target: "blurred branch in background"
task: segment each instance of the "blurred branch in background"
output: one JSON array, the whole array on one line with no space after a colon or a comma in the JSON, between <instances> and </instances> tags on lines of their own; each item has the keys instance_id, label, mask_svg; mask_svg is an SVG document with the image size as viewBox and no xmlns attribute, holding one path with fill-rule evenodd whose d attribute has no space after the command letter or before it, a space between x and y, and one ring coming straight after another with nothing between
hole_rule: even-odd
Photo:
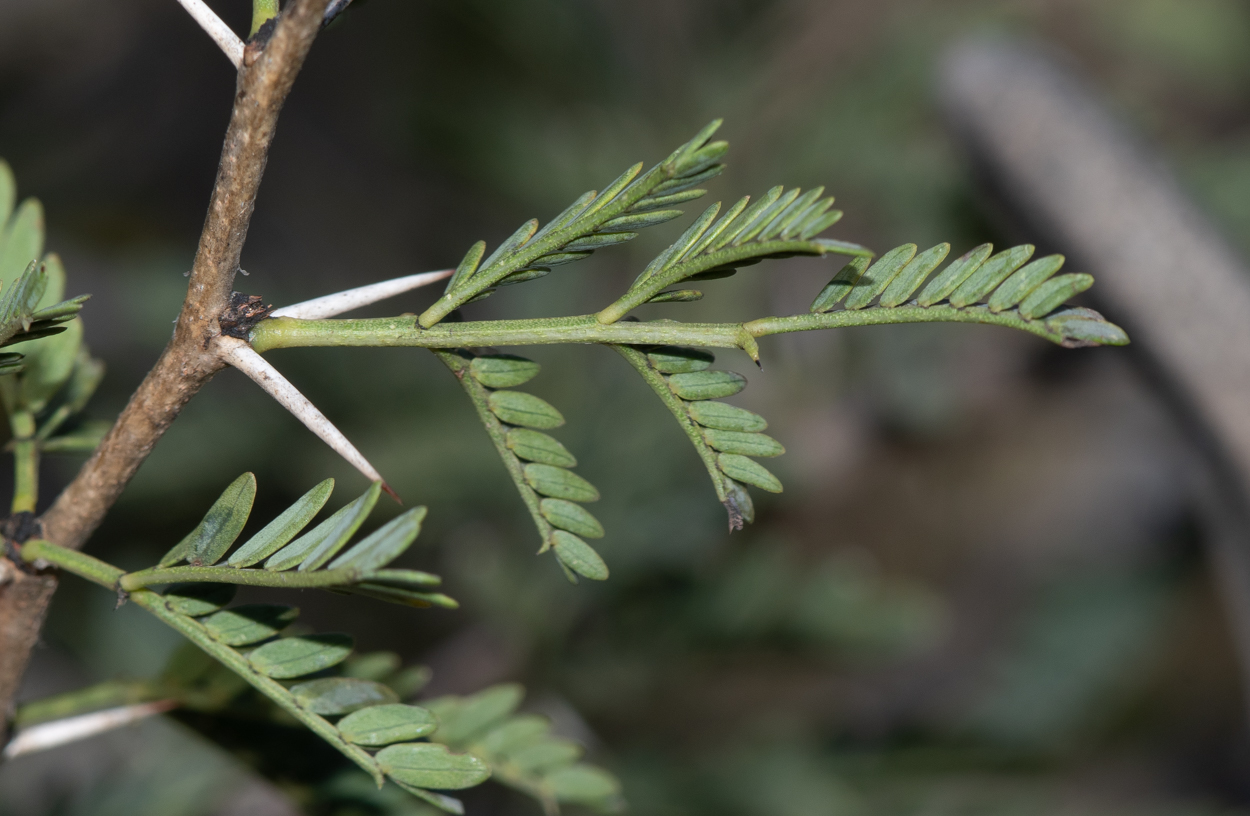
<instances>
[{"instance_id":1,"label":"blurred branch in background","mask_svg":"<svg viewBox=\"0 0 1250 816\"><path fill-rule=\"evenodd\" d=\"M1193 446L1193 495L1200 500L1214 568L1237 639L1250 702L1250 319L1250 270L1176 182L1163 160L1129 132L1085 84L1039 47L1008 40L968 42L947 54L941 79L943 106L989 192L1025 232L1040 232L1103 281L1097 299L1134 332L1136 355L1161 390Z\"/></svg>"}]
</instances>

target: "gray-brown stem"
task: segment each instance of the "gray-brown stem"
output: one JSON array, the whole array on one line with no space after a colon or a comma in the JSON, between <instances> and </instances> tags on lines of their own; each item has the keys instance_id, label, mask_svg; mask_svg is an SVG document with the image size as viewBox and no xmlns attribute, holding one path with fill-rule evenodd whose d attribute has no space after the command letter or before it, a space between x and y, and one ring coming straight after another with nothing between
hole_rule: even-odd
<instances>
[{"instance_id":1,"label":"gray-brown stem","mask_svg":"<svg viewBox=\"0 0 1250 816\"><path fill-rule=\"evenodd\" d=\"M268 43L250 42L245 50L232 113L215 184L184 301L172 339L90 459L41 519L44 537L67 548L81 548L183 407L223 365L211 344L219 332L218 319L228 302L280 110L321 24L329 0L295 0L286 7ZM7 560L0 565L12 579L0 586L0 714L9 719L14 697L57 582L52 575L26 576Z\"/></svg>"}]
</instances>

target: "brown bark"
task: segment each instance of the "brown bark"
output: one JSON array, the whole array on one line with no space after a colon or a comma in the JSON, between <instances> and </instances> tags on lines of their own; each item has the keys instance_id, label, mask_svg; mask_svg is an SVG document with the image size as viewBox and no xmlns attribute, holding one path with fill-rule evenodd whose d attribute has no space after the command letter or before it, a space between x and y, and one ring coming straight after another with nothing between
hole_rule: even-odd
<instances>
[{"instance_id":1,"label":"brown bark","mask_svg":"<svg viewBox=\"0 0 1250 816\"><path fill-rule=\"evenodd\" d=\"M67 547L80 548L94 531L152 449L188 401L223 366L212 343L219 332L218 317L227 306L280 110L319 28L329 0L294 0L284 11L267 43L254 41L246 47L218 173L184 301L172 339L90 459L41 519L45 538ZM11 715L13 699L56 584L55 576L31 576L18 572L11 563L0 563L15 578L0 586L0 713Z\"/></svg>"}]
</instances>

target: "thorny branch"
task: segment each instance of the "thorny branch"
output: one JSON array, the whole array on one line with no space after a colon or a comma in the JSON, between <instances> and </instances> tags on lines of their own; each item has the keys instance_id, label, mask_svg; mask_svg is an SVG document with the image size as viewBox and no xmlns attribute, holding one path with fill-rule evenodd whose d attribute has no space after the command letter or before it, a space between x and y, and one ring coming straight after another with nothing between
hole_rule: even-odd
<instances>
[{"instance_id":1,"label":"thorny branch","mask_svg":"<svg viewBox=\"0 0 1250 816\"><path fill-rule=\"evenodd\" d=\"M184 406L224 364L212 345L219 333L218 318L227 305L280 111L323 20L330 0L294 0L285 8L268 40L255 39L243 50L235 100L214 188L190 278L188 291L171 340L93 455L41 519L44 537L67 547L79 549L95 529L154 446ZM57 582L50 574L27 574L5 559L0 570L9 579L0 588L0 714L11 716L14 696Z\"/></svg>"}]
</instances>

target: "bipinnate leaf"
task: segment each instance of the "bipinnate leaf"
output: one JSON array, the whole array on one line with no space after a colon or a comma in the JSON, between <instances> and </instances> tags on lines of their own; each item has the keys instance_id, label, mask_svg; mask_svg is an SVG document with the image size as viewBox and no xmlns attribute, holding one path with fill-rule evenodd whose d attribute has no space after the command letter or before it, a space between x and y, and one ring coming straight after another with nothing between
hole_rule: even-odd
<instances>
[{"instance_id":1,"label":"bipinnate leaf","mask_svg":"<svg viewBox=\"0 0 1250 816\"><path fill-rule=\"evenodd\" d=\"M300 683L291 687L290 692L306 711L323 716L339 716L370 707L398 702L398 696L388 687L375 681L343 677L327 677Z\"/></svg>"},{"instance_id":2,"label":"bipinnate leaf","mask_svg":"<svg viewBox=\"0 0 1250 816\"><path fill-rule=\"evenodd\" d=\"M307 525L323 507L333 492L335 481L331 477L319 483L248 540L245 544L233 553L226 563L230 566L240 568L249 567L267 558L285 545Z\"/></svg>"},{"instance_id":3,"label":"bipinnate leaf","mask_svg":"<svg viewBox=\"0 0 1250 816\"><path fill-rule=\"evenodd\" d=\"M191 617L201 617L215 612L232 601L237 591L237 586L221 583L181 583L172 585L163 593L166 606L174 612Z\"/></svg>"},{"instance_id":4,"label":"bipinnate leaf","mask_svg":"<svg viewBox=\"0 0 1250 816\"><path fill-rule=\"evenodd\" d=\"M329 569L352 567L369 572L380 569L403 553L419 535L422 523L427 513L427 507L418 507L407 511L389 522L361 541L330 564Z\"/></svg>"},{"instance_id":5,"label":"bipinnate leaf","mask_svg":"<svg viewBox=\"0 0 1250 816\"><path fill-rule=\"evenodd\" d=\"M556 530L552 535L552 545L557 557L564 566L581 576L594 580L606 580L609 576L609 571L605 562L591 546L573 534L564 530Z\"/></svg>"},{"instance_id":6,"label":"bipinnate leaf","mask_svg":"<svg viewBox=\"0 0 1250 816\"><path fill-rule=\"evenodd\" d=\"M510 355L486 355L473 358L470 366L470 374L483 385L490 388L512 388L523 384L537 376L541 368L539 364L527 359Z\"/></svg>"},{"instance_id":7,"label":"bipinnate leaf","mask_svg":"<svg viewBox=\"0 0 1250 816\"><path fill-rule=\"evenodd\" d=\"M377 747L415 740L432 734L438 727L437 719L427 709L416 706L395 703L371 706L352 713L338 722L337 727L343 737L354 744L370 747Z\"/></svg>"},{"instance_id":8,"label":"bipinnate leaf","mask_svg":"<svg viewBox=\"0 0 1250 816\"><path fill-rule=\"evenodd\" d=\"M386 774L396 780L416 787L449 790L469 788L484 782L490 775L489 765L471 754L454 754L444 745L429 743L406 743L384 747L374 758Z\"/></svg>"},{"instance_id":9,"label":"bipinnate leaf","mask_svg":"<svg viewBox=\"0 0 1250 816\"><path fill-rule=\"evenodd\" d=\"M544 498L540 503L540 512L553 526L587 538L602 538L605 532L600 522L580 505L564 499Z\"/></svg>"},{"instance_id":10,"label":"bipinnate leaf","mask_svg":"<svg viewBox=\"0 0 1250 816\"><path fill-rule=\"evenodd\" d=\"M296 678L332 667L347 658L353 648L354 640L350 635L339 633L322 634L283 638L261 646L248 655L248 659L254 669L264 675L278 679Z\"/></svg>"},{"instance_id":11,"label":"bipinnate leaf","mask_svg":"<svg viewBox=\"0 0 1250 816\"><path fill-rule=\"evenodd\" d=\"M492 392L488 398L490 410L503 422L512 425L542 430L560 427L565 423L563 416L556 408L540 398L527 393L506 390Z\"/></svg>"},{"instance_id":12,"label":"bipinnate leaf","mask_svg":"<svg viewBox=\"0 0 1250 816\"><path fill-rule=\"evenodd\" d=\"M201 622L217 641L232 647L251 645L274 637L298 617L298 608L284 605L264 604L249 604L221 610L206 617Z\"/></svg>"},{"instance_id":13,"label":"bipinnate leaf","mask_svg":"<svg viewBox=\"0 0 1250 816\"><path fill-rule=\"evenodd\" d=\"M246 523L255 497L256 483L254 474L249 472L240 476L227 487L195 528L160 560L160 566L169 566L185 560L194 565L210 565L216 563L239 535Z\"/></svg>"}]
</instances>

